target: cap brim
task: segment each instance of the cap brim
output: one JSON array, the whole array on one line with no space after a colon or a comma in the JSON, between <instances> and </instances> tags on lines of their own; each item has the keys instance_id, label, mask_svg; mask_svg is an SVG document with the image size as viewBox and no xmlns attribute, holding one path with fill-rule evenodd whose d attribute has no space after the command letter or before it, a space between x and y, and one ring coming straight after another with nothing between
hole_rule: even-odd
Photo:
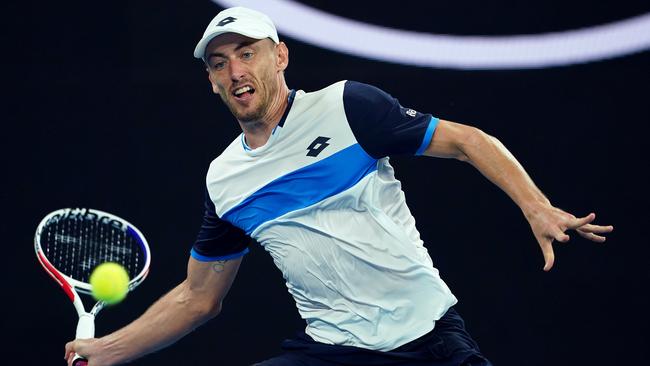
<instances>
[{"instance_id":1,"label":"cap brim","mask_svg":"<svg viewBox=\"0 0 650 366\"><path fill-rule=\"evenodd\" d=\"M278 41L270 37L266 33L262 32L247 32L231 29L226 29L213 32L203 37L198 43L195 48L194 53L194 57L200 59L204 59L206 49L210 41L211 41L216 37L223 34L228 33L233 33L240 34L247 37L255 39L261 39L268 38L272 39L276 44Z\"/></svg>"}]
</instances>

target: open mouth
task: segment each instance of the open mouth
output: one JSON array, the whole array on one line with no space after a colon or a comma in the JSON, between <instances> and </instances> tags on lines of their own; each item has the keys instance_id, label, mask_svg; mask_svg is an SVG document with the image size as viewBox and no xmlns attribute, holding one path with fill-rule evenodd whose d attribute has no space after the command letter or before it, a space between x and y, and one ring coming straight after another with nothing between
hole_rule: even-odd
<instances>
[{"instance_id":1,"label":"open mouth","mask_svg":"<svg viewBox=\"0 0 650 366\"><path fill-rule=\"evenodd\" d=\"M250 86L246 85L248 86L243 86L234 90L232 93L234 97L240 100L246 100L250 99L255 92L255 89Z\"/></svg>"}]
</instances>

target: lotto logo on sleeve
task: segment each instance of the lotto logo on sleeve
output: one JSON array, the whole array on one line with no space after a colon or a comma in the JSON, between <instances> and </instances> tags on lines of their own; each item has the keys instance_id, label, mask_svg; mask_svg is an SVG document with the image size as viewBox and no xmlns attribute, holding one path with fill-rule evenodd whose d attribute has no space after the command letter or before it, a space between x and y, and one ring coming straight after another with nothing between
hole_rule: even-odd
<instances>
[{"instance_id":1,"label":"lotto logo on sleeve","mask_svg":"<svg viewBox=\"0 0 650 366\"><path fill-rule=\"evenodd\" d=\"M408 115L412 117L415 117L417 113L415 110L411 109L408 109L404 112Z\"/></svg>"}]
</instances>

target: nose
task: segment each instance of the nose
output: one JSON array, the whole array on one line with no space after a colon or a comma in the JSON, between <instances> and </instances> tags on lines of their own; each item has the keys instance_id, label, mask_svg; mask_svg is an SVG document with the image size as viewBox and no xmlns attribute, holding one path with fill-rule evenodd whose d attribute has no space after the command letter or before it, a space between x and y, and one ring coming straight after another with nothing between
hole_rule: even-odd
<instances>
[{"instance_id":1,"label":"nose","mask_svg":"<svg viewBox=\"0 0 650 366\"><path fill-rule=\"evenodd\" d=\"M243 63L238 60L234 59L229 62L230 68L230 75L232 82L236 82L240 80L244 77L245 73L245 67Z\"/></svg>"}]
</instances>

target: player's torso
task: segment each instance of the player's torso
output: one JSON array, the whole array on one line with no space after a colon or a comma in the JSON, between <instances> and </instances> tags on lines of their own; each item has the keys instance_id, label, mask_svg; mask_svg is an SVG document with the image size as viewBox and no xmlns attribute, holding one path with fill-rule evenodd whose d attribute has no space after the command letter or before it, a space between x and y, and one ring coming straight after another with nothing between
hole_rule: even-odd
<instances>
[{"instance_id":1,"label":"player's torso","mask_svg":"<svg viewBox=\"0 0 650 366\"><path fill-rule=\"evenodd\" d=\"M344 81L314 93L297 92L284 123L276 129L264 146L254 150L247 149L242 139L237 139L211 164L207 179L208 191L219 217L242 229L261 244L270 254L286 280L288 289L294 298L301 315L307 322L307 334L321 342L388 350L407 342L431 330L434 321L456 300L438 275L415 227L415 222L406 205L400 183L395 179L387 158L377 160L367 154L357 141L347 119L343 101Z\"/></svg>"}]
</instances>

